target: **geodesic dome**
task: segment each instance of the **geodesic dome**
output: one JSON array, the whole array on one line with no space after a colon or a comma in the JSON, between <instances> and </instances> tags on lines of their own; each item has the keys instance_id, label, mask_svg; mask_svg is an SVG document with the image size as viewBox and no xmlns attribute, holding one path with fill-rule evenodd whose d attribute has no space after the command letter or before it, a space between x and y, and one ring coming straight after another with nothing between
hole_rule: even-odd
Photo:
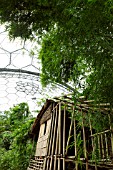
<instances>
[{"instance_id":1,"label":"geodesic dome","mask_svg":"<svg viewBox=\"0 0 113 170\"><path fill-rule=\"evenodd\" d=\"M46 88L42 88L40 80L41 64L39 59L38 58L38 51L40 47L37 43L28 41L25 42L19 39L17 39L14 41L10 41L8 37L8 34L3 26L0 26L0 111L8 110L11 107L19 103L23 102L27 102L32 112L37 110L39 106L37 102L41 101L41 99L45 99L49 97L53 97L54 96L59 95L62 93L67 93L67 89L58 85L53 88L49 86Z\"/></svg>"}]
</instances>

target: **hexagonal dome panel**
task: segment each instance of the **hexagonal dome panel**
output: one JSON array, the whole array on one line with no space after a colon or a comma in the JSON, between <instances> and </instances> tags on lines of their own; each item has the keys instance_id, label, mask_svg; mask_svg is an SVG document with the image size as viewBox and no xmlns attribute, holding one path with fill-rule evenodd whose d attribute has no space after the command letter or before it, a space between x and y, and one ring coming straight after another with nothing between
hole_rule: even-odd
<instances>
[{"instance_id":1,"label":"hexagonal dome panel","mask_svg":"<svg viewBox=\"0 0 113 170\"><path fill-rule=\"evenodd\" d=\"M40 48L40 47L37 43L28 41L25 42L19 39L19 38L14 41L10 41L8 37L8 33L5 30L4 26L0 26L0 55L1 59L0 64L0 111L2 111L6 110L14 105L19 103L22 102L26 102L30 105L30 110L33 112L38 109L39 106L38 106L37 102L42 100L40 99L48 98L48 96L55 96L59 95L63 92L65 93L69 92L64 88L59 86L58 85L56 89L52 91L52 87L48 85L48 88L42 88L40 81L41 64L39 59L38 58L38 52Z\"/></svg>"}]
</instances>

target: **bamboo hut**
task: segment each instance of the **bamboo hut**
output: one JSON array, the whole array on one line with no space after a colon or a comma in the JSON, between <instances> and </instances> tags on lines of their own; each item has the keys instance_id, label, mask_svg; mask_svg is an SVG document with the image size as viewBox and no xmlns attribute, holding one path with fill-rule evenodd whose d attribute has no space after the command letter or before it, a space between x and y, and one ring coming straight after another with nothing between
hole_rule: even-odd
<instances>
[{"instance_id":1,"label":"bamboo hut","mask_svg":"<svg viewBox=\"0 0 113 170\"><path fill-rule=\"evenodd\" d=\"M109 103L98 104L92 100L88 100L84 97L80 97L78 100L74 99L71 95L67 95L59 98L55 98L52 100L47 100L37 117L32 127L31 134L32 132L33 137L37 136L37 141L36 150L34 158L30 160L28 170L88 170L109 169L109 170L113 169L113 139L112 120L113 122L112 110Z\"/></svg>"}]
</instances>

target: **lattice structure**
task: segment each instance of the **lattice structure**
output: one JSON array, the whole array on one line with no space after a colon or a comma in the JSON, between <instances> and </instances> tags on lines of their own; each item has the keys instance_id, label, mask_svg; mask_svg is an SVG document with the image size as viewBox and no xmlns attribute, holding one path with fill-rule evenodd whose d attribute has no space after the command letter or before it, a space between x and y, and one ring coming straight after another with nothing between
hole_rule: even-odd
<instances>
[{"instance_id":1,"label":"lattice structure","mask_svg":"<svg viewBox=\"0 0 113 170\"><path fill-rule=\"evenodd\" d=\"M58 94L62 93L64 91L66 92L67 90L58 86L57 85L57 90L56 87L54 92L53 92L51 87L49 88L44 89L41 87L40 78L41 64L39 59L38 58L38 51L40 47L41 46L38 46L36 42L31 42L27 41L25 42L19 39L17 39L14 41L10 41L8 38L8 34L5 30L3 26L1 26L0 29L0 59L1 57L0 64L0 111L3 111L8 109L14 105L19 103L22 102L28 102L29 106L30 106L30 110L37 110L38 108L37 101L39 101L43 98L45 98L52 95L52 96Z\"/></svg>"},{"instance_id":2,"label":"lattice structure","mask_svg":"<svg viewBox=\"0 0 113 170\"><path fill-rule=\"evenodd\" d=\"M113 170L113 109L111 109L110 103L100 103L93 100L87 100L86 96L81 96L78 98L76 98L76 103L73 99L74 95L72 96L71 94L66 96L62 96L58 98L57 97L52 100L48 99L42 108L37 116L31 129L31 135L33 139L37 140L35 156L30 160L29 166L27 170Z\"/></svg>"}]
</instances>

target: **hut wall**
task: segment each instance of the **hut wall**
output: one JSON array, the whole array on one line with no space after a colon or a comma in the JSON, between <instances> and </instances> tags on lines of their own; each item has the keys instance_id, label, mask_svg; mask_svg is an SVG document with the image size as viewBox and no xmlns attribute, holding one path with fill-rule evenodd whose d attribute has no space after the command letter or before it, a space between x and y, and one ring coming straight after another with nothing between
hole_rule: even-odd
<instances>
[{"instance_id":1,"label":"hut wall","mask_svg":"<svg viewBox=\"0 0 113 170\"><path fill-rule=\"evenodd\" d=\"M46 155L47 147L47 142L50 128L51 120L52 119L50 119L46 121L42 124L41 124L40 128L39 137L37 143L35 156L45 156Z\"/></svg>"},{"instance_id":2,"label":"hut wall","mask_svg":"<svg viewBox=\"0 0 113 170\"><path fill-rule=\"evenodd\" d=\"M32 169L39 170L37 169L50 170L75 170L73 169L80 170L88 170L93 169L91 170L107 169L113 169L113 130L112 123L113 119L111 114L106 112L104 113L100 110L102 112L102 116L105 116L106 113L108 117L108 124L107 128L101 130L101 132L96 133L96 129L93 125L93 121L96 121L92 115L96 114L98 110L96 111L91 107L91 110L87 102L80 104L78 104L76 108L71 102L68 103L63 101L59 101L56 105L52 104L47 109L43 110L43 114L39 121L40 128L39 133L36 149L35 160L31 161L33 162ZM100 119L99 122L100 124Z\"/></svg>"}]
</instances>

